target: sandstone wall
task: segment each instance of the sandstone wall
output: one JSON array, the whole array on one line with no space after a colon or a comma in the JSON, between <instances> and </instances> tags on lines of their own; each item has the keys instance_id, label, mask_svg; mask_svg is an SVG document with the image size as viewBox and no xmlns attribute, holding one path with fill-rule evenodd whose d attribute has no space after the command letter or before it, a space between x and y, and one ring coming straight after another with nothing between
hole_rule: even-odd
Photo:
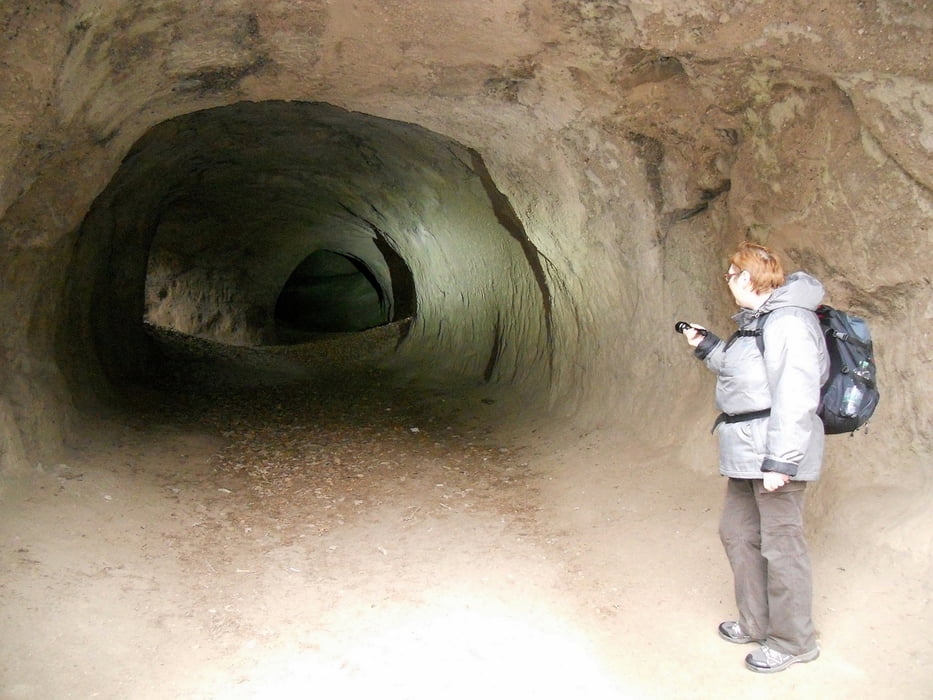
<instances>
[{"instance_id":1,"label":"sandstone wall","mask_svg":"<svg viewBox=\"0 0 933 700\"><path fill-rule=\"evenodd\" d=\"M731 303L719 279L727 252L745 236L768 243L826 281L830 303L865 314L875 331L883 398L870 435L832 443L828 468L857 471L860 481L928 490L933 423L930 361L933 105L930 3L892 0L856 3L802 2L496 0L479 4L453 0L271 3L247 0L188 3L110 1L61 3L7 2L0 9L0 248L0 455L5 469L53 454L70 422L77 391L107 397L107 376L146 369L141 291L158 203L148 189L122 209L104 202L122 162L151 127L199 110L270 100L318 103L415 127L482 159L462 165L474 174L475 199L491 206L472 246L472 205L454 211L434 201L432 219L419 207L398 230L398 249L415 273L424 302L416 328L394 361L426 381L483 379L494 338L509 337L507 356L487 381L510 382L563 420L647 436L663 445L701 438L711 415L709 381L670 329L677 317L693 318L724 330ZM458 231L420 247L418 224ZM848 494L845 478L823 492L820 503L827 508ZM116 315L101 312L100 288L117 294ZM425 196L446 190L422 172ZM470 361L425 363L425 358L449 358L452 352ZM452 304L447 292L465 290L470 300ZM455 272L453 287L437 270Z\"/></svg>"}]
</instances>

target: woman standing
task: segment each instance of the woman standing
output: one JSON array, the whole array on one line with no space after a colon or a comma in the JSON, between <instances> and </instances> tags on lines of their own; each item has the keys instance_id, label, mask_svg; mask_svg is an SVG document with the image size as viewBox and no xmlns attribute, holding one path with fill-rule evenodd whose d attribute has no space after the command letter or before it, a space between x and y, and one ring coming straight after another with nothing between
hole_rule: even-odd
<instances>
[{"instance_id":1,"label":"woman standing","mask_svg":"<svg viewBox=\"0 0 933 700\"><path fill-rule=\"evenodd\" d=\"M733 644L760 643L760 648L746 657L746 666L756 672L778 672L797 662L813 661L819 654L812 617L812 581L811 566L803 529L804 495L807 482L818 480L822 461L824 432L817 412L821 387L828 375L829 363L824 340L815 311L825 294L821 282L801 271L786 277L777 255L766 247L744 242L732 256L725 279L740 311L733 317L739 330L726 342L697 325L683 331L696 356L717 376L716 403L721 413L716 422L720 448L720 473L729 478L719 532L734 575L738 620L720 623L719 636Z\"/></svg>"}]
</instances>

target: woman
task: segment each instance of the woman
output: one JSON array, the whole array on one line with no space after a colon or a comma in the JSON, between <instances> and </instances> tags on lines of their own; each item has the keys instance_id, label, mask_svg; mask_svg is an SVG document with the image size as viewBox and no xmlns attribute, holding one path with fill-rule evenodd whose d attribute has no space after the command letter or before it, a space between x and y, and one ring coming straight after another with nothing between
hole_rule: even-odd
<instances>
[{"instance_id":1,"label":"woman","mask_svg":"<svg viewBox=\"0 0 933 700\"><path fill-rule=\"evenodd\" d=\"M729 478L720 526L720 537L734 574L738 619L721 623L718 634L727 641L739 644L759 642L760 648L746 657L746 667L757 672L778 672L794 663L812 661L819 655L812 618L812 573L803 528L804 494L807 482L817 480L821 470L824 432L816 412L829 368L826 346L815 312L825 293L820 281L800 271L786 277L779 258L766 247L744 242L731 258L725 279L740 310L733 318L740 330L725 342L698 325L683 331L696 356L717 374L716 403L722 413L716 421L720 447L720 473Z\"/></svg>"}]
</instances>

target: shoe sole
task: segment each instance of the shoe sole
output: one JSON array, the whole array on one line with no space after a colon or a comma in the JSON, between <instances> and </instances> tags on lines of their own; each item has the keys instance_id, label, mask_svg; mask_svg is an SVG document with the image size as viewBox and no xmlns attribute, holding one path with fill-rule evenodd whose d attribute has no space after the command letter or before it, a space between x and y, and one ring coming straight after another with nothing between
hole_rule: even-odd
<instances>
[{"instance_id":1,"label":"shoe sole","mask_svg":"<svg viewBox=\"0 0 933 700\"><path fill-rule=\"evenodd\" d=\"M794 656L778 666L772 667L759 667L752 664L746 658L746 667L751 670L758 673L774 673L782 671L796 663L804 663L812 661L818 658L820 654L820 650L818 647L813 650L800 655Z\"/></svg>"}]
</instances>

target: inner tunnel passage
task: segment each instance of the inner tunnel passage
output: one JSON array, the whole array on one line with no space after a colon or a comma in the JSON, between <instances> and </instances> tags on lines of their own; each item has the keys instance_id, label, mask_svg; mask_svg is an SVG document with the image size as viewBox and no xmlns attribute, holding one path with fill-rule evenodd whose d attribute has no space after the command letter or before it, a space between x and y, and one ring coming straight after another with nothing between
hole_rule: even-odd
<instances>
[{"instance_id":1,"label":"inner tunnel passage","mask_svg":"<svg viewBox=\"0 0 933 700\"><path fill-rule=\"evenodd\" d=\"M363 262L342 254L321 250L312 253L296 267L287 280L275 303L274 315L276 326L283 325L299 331L360 331L387 322L386 296L374 275Z\"/></svg>"},{"instance_id":2,"label":"inner tunnel passage","mask_svg":"<svg viewBox=\"0 0 933 700\"><path fill-rule=\"evenodd\" d=\"M397 344L385 361L410 368L429 383L446 381L519 382L544 372L550 352L550 294L539 257L505 196L496 187L480 155L443 136L414 125L353 113L320 103L248 102L187 114L155 126L136 143L109 185L94 203L83 224L68 286L69 323L80 326L83 318L105 375L116 383L151 372L152 350L146 325L227 344L250 347L295 342L317 332L357 332L384 324L400 323Z\"/></svg>"}]
</instances>

